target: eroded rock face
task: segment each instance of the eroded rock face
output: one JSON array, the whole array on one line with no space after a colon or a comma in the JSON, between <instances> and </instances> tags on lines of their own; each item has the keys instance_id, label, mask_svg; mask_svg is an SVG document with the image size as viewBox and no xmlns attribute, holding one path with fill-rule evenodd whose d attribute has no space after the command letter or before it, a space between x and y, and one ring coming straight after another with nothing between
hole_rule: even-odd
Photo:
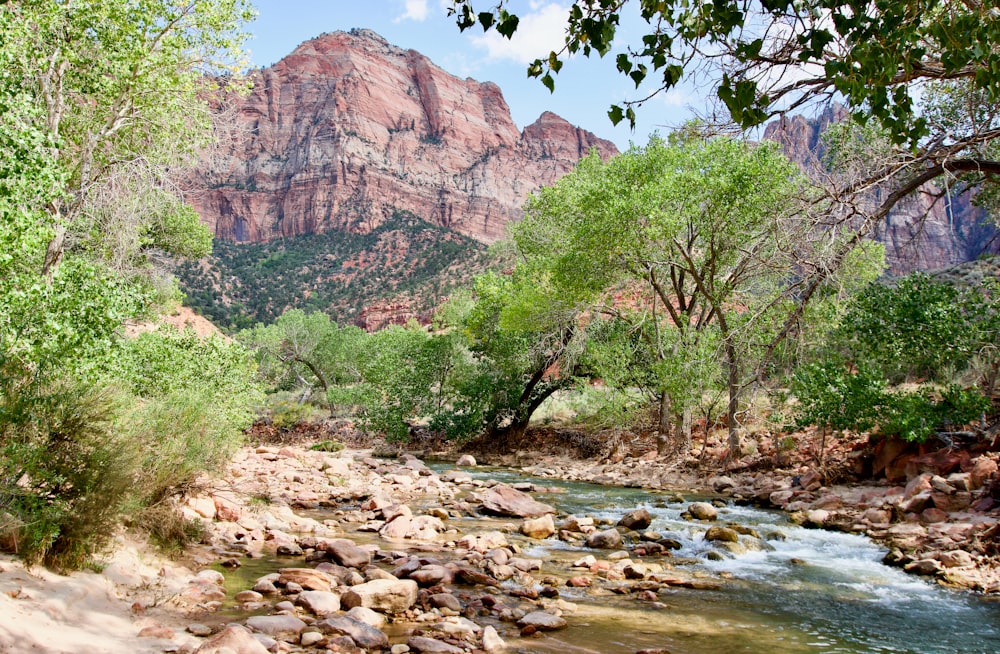
<instances>
[{"instance_id":1,"label":"eroded rock face","mask_svg":"<svg viewBox=\"0 0 1000 654\"><path fill-rule=\"evenodd\" d=\"M904 274L918 270L934 270L977 259L981 254L997 254L997 229L989 224L983 209L971 205L971 194L954 194L949 203L933 200L930 193L918 193L895 208L877 229L876 239L884 244L886 249L886 261L892 274ZM779 143L789 158L799 164L807 174L816 172L824 155L820 134L831 124L849 119L848 113L845 107L834 105L812 120L799 116L784 117L769 124L765 129L764 138ZM926 213L927 220L920 219Z\"/></svg>"},{"instance_id":2,"label":"eroded rock face","mask_svg":"<svg viewBox=\"0 0 1000 654\"><path fill-rule=\"evenodd\" d=\"M409 210L424 219L489 243L502 237L506 223L521 218L521 205L530 192L563 176L593 147L606 157L616 152L614 145L547 112L522 131L517 130L501 91L495 84L453 77L416 51L399 49L367 29L325 34L304 43L276 64L253 74L254 90L238 103L233 125L218 150L205 157L188 198L217 237L237 241L255 241L335 229L366 233L390 216L394 208Z\"/></svg>"}]
</instances>

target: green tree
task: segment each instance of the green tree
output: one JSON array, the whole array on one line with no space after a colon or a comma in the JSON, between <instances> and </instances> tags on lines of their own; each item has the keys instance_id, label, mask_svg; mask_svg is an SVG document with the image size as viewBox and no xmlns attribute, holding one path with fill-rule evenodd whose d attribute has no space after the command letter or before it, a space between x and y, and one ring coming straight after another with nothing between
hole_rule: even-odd
<instances>
[{"instance_id":1,"label":"green tree","mask_svg":"<svg viewBox=\"0 0 1000 654\"><path fill-rule=\"evenodd\" d=\"M792 315L783 330L796 323L815 293L830 282L854 248L864 241L902 201L916 193L944 198L957 190L978 189L981 202L995 209L1000 165L996 144L1000 131L1000 115L995 111L1000 94L1000 17L992 3L975 0L805 0L584 0L568 8L565 46L529 64L528 72L551 89L566 58L576 54L608 56L619 73L644 86L638 98L610 107L609 116L614 123L626 118L634 125L635 111L643 102L689 78L713 84L728 114L717 119L746 128L758 126L775 116L836 100L844 100L857 127L851 138L866 147L848 176L836 168L823 173L824 194L814 205L816 215L825 214L829 223L853 230L853 237L839 239L836 253L819 266L804 266L799 315ZM453 0L450 10L461 29L495 29L508 39L518 30L519 19L505 0L483 3L470 0ZM648 28L639 38L622 43L619 27L638 14Z\"/></svg>"},{"instance_id":2,"label":"green tree","mask_svg":"<svg viewBox=\"0 0 1000 654\"><path fill-rule=\"evenodd\" d=\"M459 331L472 365L459 368L455 383L457 394L451 411L442 415L444 422L438 422L446 432L459 438L480 434L485 444L496 451L505 452L524 434L534 413L552 394L585 378L580 359L586 340L585 330L581 325L581 305L570 298L557 296L558 288L546 279L535 276L527 266L518 266L510 275L487 273L476 277L473 288L473 302L451 317L451 328Z\"/></svg>"},{"instance_id":3,"label":"green tree","mask_svg":"<svg viewBox=\"0 0 1000 654\"><path fill-rule=\"evenodd\" d=\"M105 0L84 3L19 0L0 5L0 45L7 80L21 96L29 98L40 110L21 114L24 129L43 135L49 157L60 173L60 188L50 189L44 209L51 232L41 270L49 279L56 272L68 247L114 247L108 228L130 225L149 243L168 248L190 246L189 240L168 238L183 223L187 231L201 227L190 221L182 203L164 190L165 172L206 141L209 116L206 90L217 84L215 75L240 65L239 46L246 37L241 24L253 16L251 8L244 0L156 0L149 2ZM144 196L144 202L121 201Z\"/></svg>"},{"instance_id":4,"label":"green tree","mask_svg":"<svg viewBox=\"0 0 1000 654\"><path fill-rule=\"evenodd\" d=\"M699 365L710 342L717 345L729 400L727 411L732 448L738 444L738 410L741 393L764 373L778 345L804 317L795 299L803 281L802 264L821 266L839 237L837 231L810 220L801 210L809 196L808 187L793 165L772 145L753 145L727 138L702 139L680 134L669 143L654 137L645 148L636 147L604 164L595 154L583 160L575 171L528 201L525 220L512 229L514 239L527 261L549 275L563 300L595 305L599 311L630 323L632 333L647 339L649 375L661 404L661 450L667 450L668 418L673 415L678 449L686 441L684 416L700 398L694 389L708 388L712 374Z\"/></svg>"},{"instance_id":5,"label":"green tree","mask_svg":"<svg viewBox=\"0 0 1000 654\"><path fill-rule=\"evenodd\" d=\"M351 326L340 327L325 314L319 312L307 313L297 308L284 313L271 325L266 326L259 324L253 328L239 332L236 338L256 353L261 376L272 390L295 388L304 389L302 402L315 390L332 415L336 410L335 387L356 383L361 380L363 363L370 339L361 329Z\"/></svg>"}]
</instances>

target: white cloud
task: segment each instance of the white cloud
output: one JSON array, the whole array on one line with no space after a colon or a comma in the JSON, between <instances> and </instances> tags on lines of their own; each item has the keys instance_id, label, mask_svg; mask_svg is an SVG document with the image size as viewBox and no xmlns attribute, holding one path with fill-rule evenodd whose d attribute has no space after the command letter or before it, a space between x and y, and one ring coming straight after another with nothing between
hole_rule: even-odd
<instances>
[{"instance_id":1,"label":"white cloud","mask_svg":"<svg viewBox=\"0 0 1000 654\"><path fill-rule=\"evenodd\" d=\"M478 36L472 37L471 41L476 46L486 50L490 59L504 59L527 64L538 58L546 58L551 51L559 51L565 43L565 34L569 9L567 4L532 2L530 13L521 13L518 28L513 37L508 39L494 30Z\"/></svg>"},{"instance_id":2,"label":"white cloud","mask_svg":"<svg viewBox=\"0 0 1000 654\"><path fill-rule=\"evenodd\" d=\"M404 0L405 12L394 19L394 22L398 23L407 20L413 20L419 22L423 22L428 16L429 11L428 6L428 0Z\"/></svg>"}]
</instances>

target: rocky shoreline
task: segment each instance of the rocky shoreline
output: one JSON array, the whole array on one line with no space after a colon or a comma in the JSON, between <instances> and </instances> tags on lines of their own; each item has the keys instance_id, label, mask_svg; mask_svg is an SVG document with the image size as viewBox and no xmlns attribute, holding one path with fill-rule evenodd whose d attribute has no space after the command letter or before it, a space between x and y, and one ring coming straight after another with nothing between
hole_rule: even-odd
<instances>
[{"instance_id":1,"label":"rocky shoreline","mask_svg":"<svg viewBox=\"0 0 1000 654\"><path fill-rule=\"evenodd\" d=\"M473 478L462 468L476 463L466 455L452 469L437 474L411 453L394 459L376 458L364 450L320 451L297 447L262 446L241 451L224 476L184 502L182 512L206 525L205 544L190 552L196 564L238 567L260 557L275 562L274 569L240 588L227 590L222 573L210 568L185 574L174 567L139 570L114 559L104 570L127 602L141 646L128 651L212 654L279 652L488 652L530 647L523 639L568 626L577 607L563 598L559 588L581 589L591 595L614 594L658 606L669 588L718 589L729 581L724 573L712 576L671 555L671 535L649 531L650 517L642 508L629 512L615 525L586 516L558 515L544 502L548 488L528 483L509 485ZM721 557L769 546L754 530L721 522L711 501L688 501L682 495L705 492L728 500L781 508L802 525L867 534L891 548L886 560L916 574L931 575L943 584L986 593L1000 592L1000 567L996 553L996 510L981 501L996 472L996 459L982 455L967 470L942 476L920 471L905 485L824 486L819 475L809 468L700 477L649 457L597 463L538 454L512 462L531 476L676 491L670 501L685 502L686 514ZM592 549L567 560L538 560L524 554L524 540L554 538ZM473 518L474 528L456 529L457 518Z\"/></svg>"}]
</instances>

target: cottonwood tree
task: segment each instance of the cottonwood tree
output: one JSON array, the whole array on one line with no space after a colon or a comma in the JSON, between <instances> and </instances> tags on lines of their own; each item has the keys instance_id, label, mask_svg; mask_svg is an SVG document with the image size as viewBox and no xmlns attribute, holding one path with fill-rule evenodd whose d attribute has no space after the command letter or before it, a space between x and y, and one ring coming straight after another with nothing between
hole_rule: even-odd
<instances>
[{"instance_id":1,"label":"cottonwood tree","mask_svg":"<svg viewBox=\"0 0 1000 654\"><path fill-rule=\"evenodd\" d=\"M50 158L60 171L59 183L49 190L45 210L50 234L40 272L51 280L69 247L87 247L98 251L113 244L107 229L131 222L138 235L127 243L134 249L154 245L204 252L206 239L196 243L182 236L179 242L170 238L173 228L183 225L187 233L198 229L198 223L169 190L167 171L205 142L209 117L206 93L219 82L218 75L241 65L240 45L247 36L241 26L254 15L246 0L109 0L54 2L39 0L16 0L0 4L0 42L8 81L40 108L23 127L43 136ZM137 204L126 201L137 196L146 200ZM107 214L118 211L114 220Z\"/></svg>"},{"instance_id":2,"label":"cottonwood tree","mask_svg":"<svg viewBox=\"0 0 1000 654\"><path fill-rule=\"evenodd\" d=\"M476 278L471 301L459 301L462 310L449 309L450 316L441 326L458 333L467 359L455 377L456 394L450 410L441 414L437 425L452 436L462 438L480 435L487 448L505 453L523 435L537 409L558 390L567 388L586 377L580 362L586 340L586 330L580 319L583 305L558 295L559 288L525 266L518 266L509 274L487 273Z\"/></svg>"},{"instance_id":3,"label":"cottonwood tree","mask_svg":"<svg viewBox=\"0 0 1000 654\"><path fill-rule=\"evenodd\" d=\"M272 325L260 325L237 333L237 339L256 353L261 378L273 389L299 389L302 393L301 402L315 392L333 415L336 408L333 393L335 387L358 383L362 378L362 366L370 340L365 331L353 326L340 326L322 312L307 313L299 309L292 309L281 315Z\"/></svg>"},{"instance_id":4,"label":"cottonwood tree","mask_svg":"<svg viewBox=\"0 0 1000 654\"><path fill-rule=\"evenodd\" d=\"M812 198L810 186L774 144L755 145L728 138L705 139L679 134L669 143L654 136L645 148L636 147L604 164L595 154L583 160L575 171L528 200L525 220L511 230L522 255L550 279L566 302L592 303L596 311L629 323L648 343L649 365L660 372L652 376L661 404L661 451L668 450L668 420L673 417L679 450L686 440L684 415L698 398L690 389L706 387L695 377L709 377L701 367L705 345L715 342L728 398L727 414L732 452L739 446L739 401L744 390L761 377L780 343L793 332L784 325L802 323L795 299L801 288L803 264L819 265L837 249L838 231L808 214Z\"/></svg>"}]
</instances>

